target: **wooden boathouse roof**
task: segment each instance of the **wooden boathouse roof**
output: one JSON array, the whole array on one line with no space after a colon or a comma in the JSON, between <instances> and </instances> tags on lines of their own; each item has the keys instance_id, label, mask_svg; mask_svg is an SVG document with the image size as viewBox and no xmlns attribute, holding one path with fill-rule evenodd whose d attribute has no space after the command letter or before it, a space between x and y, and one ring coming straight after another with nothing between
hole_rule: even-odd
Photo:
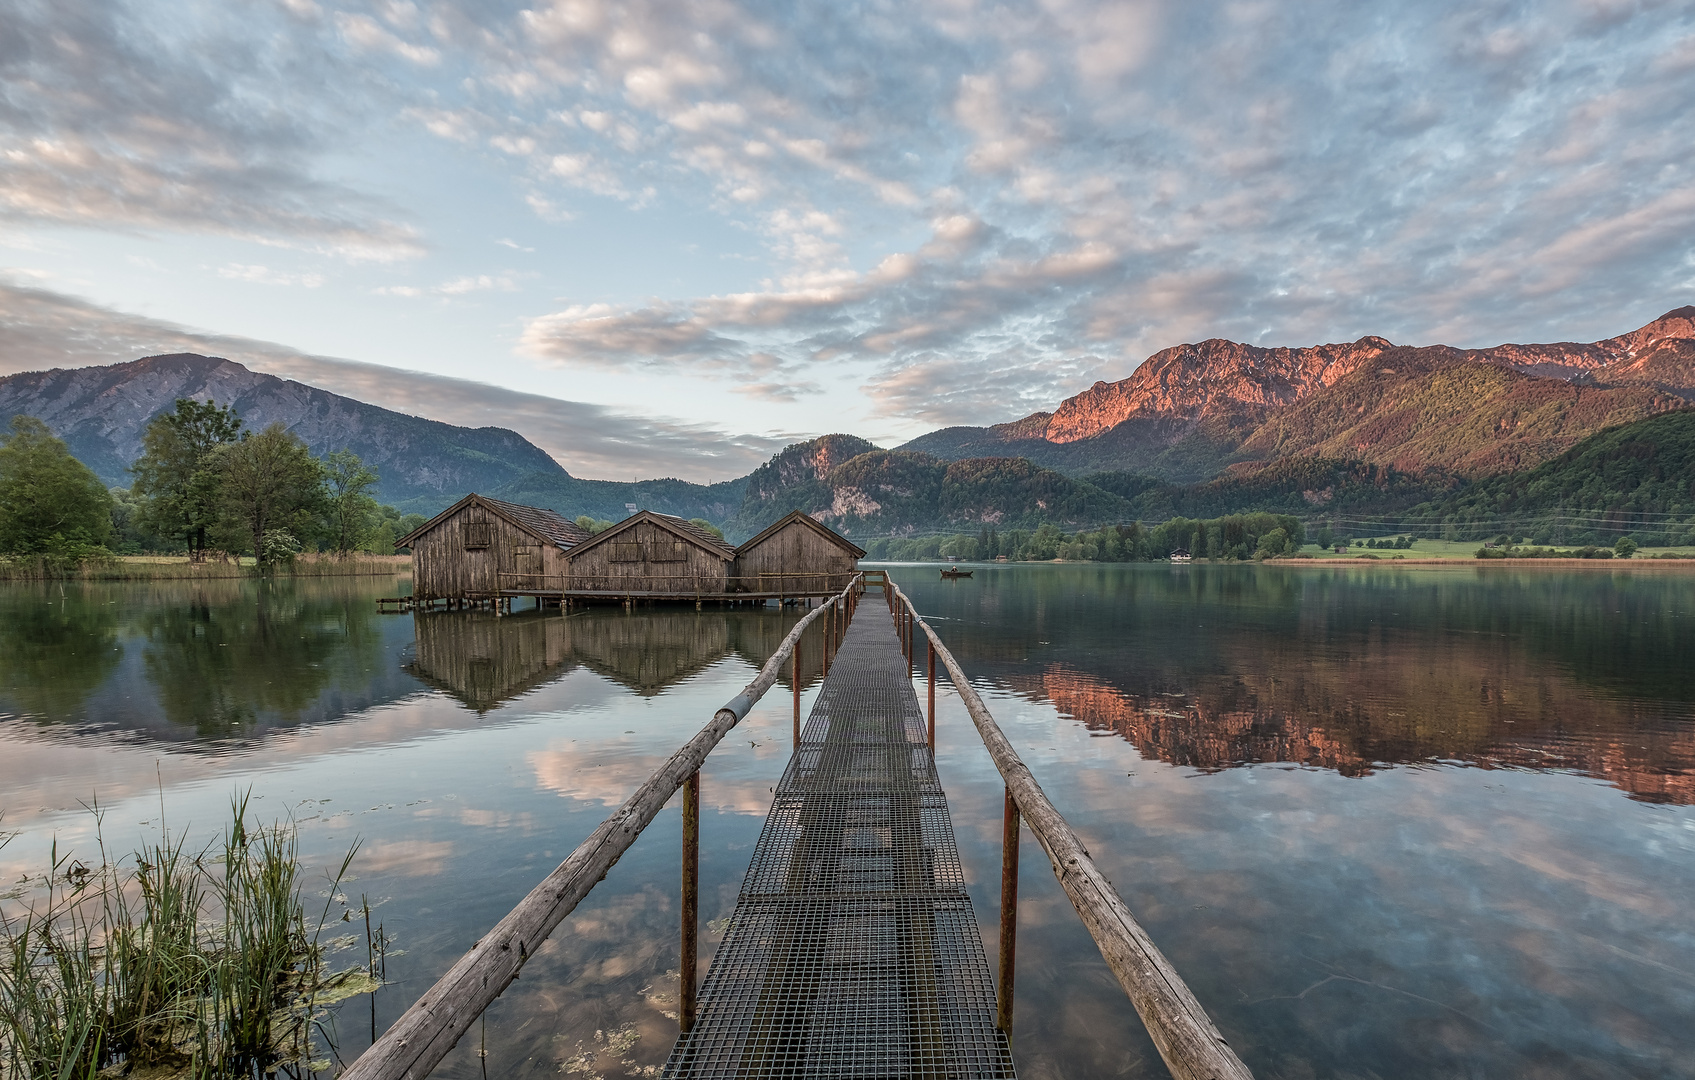
<instances>
[{"instance_id":1,"label":"wooden boathouse roof","mask_svg":"<svg viewBox=\"0 0 1695 1080\"><path fill-rule=\"evenodd\" d=\"M570 550L590 539L591 534L555 511L507 502L471 493L405 536L394 541L396 547L411 546L419 538L471 505L478 505L515 527L563 550Z\"/></svg>"},{"instance_id":2,"label":"wooden boathouse roof","mask_svg":"<svg viewBox=\"0 0 1695 1080\"><path fill-rule=\"evenodd\" d=\"M859 558L866 556L866 551L801 510L795 510L777 520L754 536L737 547L738 553L750 550L791 523L797 521L810 528L828 541Z\"/></svg>"},{"instance_id":3,"label":"wooden boathouse roof","mask_svg":"<svg viewBox=\"0 0 1695 1080\"><path fill-rule=\"evenodd\" d=\"M649 522L727 561L734 561L738 552L727 543L688 521L676 516L644 510L569 548L572 557L607 541L643 522Z\"/></svg>"}]
</instances>

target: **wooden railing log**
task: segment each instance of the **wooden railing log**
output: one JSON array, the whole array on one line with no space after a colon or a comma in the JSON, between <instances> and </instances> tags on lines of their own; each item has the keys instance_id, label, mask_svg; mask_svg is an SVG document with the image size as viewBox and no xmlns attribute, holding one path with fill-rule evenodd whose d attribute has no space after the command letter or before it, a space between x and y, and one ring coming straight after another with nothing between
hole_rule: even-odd
<instances>
[{"instance_id":1,"label":"wooden railing log","mask_svg":"<svg viewBox=\"0 0 1695 1080\"><path fill-rule=\"evenodd\" d=\"M954 657L927 622L914 618L934 647L1027 825L1049 857L1054 873L1145 1025L1159 1052L1176 1080L1253 1080L1251 1075L1174 968L1155 945L1015 751ZM891 582L899 607L916 617L916 609L907 596Z\"/></svg>"}]
</instances>

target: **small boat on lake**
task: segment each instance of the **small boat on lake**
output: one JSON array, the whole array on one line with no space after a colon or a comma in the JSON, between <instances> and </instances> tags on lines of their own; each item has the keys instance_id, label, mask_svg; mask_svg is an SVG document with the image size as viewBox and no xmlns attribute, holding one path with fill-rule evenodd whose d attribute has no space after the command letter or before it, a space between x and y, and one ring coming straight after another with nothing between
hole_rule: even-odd
<instances>
[{"instance_id":1,"label":"small boat on lake","mask_svg":"<svg viewBox=\"0 0 1695 1080\"><path fill-rule=\"evenodd\" d=\"M963 578L971 578L974 572L970 570L960 571L957 566L953 566L940 572L942 580L953 580Z\"/></svg>"}]
</instances>

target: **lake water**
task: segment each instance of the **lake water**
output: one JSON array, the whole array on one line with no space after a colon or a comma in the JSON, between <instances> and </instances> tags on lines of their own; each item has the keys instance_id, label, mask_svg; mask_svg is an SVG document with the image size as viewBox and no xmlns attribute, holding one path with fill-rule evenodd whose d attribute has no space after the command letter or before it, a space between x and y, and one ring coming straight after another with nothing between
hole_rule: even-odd
<instances>
[{"instance_id":1,"label":"lake water","mask_svg":"<svg viewBox=\"0 0 1695 1080\"><path fill-rule=\"evenodd\" d=\"M971 581L940 583L933 566L892 569L952 647L1028 765L1259 1077L1695 1077L1695 575L1653 568L980 566ZM342 1006L335 1022L340 1054L351 1059L753 675L798 614L677 610L377 616L372 600L402 587L393 580L0 586L0 828L17 835L0 853L0 893L45 864L49 843L88 849L97 797L108 843L127 849L161 826L213 836L235 791L250 789L263 816L293 816L315 869L333 863L356 836L363 841L346 904L368 897L394 942L385 989ZM440 1068L436 1076L655 1075L674 1038L680 825L675 800ZM1165 1075L1139 1023L1027 833L1021 887L1016 1054L1024 1077ZM729 911L790 745L790 696L781 684L715 752L702 775L703 969ZM942 683L937 758L990 956L998 914L1001 787L961 707ZM809 641L806 707L816 687L817 639Z\"/></svg>"}]
</instances>

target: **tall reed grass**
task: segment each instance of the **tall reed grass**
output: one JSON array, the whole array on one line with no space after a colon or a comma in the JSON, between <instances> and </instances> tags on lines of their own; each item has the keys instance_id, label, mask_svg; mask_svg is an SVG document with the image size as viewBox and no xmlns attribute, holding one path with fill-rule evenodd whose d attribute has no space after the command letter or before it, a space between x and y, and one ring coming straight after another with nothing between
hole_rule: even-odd
<instances>
[{"instance_id":1,"label":"tall reed grass","mask_svg":"<svg viewBox=\"0 0 1695 1080\"><path fill-rule=\"evenodd\" d=\"M101 839L99 865L91 868L53 848L50 869L25 909L10 915L0 910L0 1080L77 1080L140 1069L152 1076L200 1080L302 1073L322 1066L313 1060L320 1005L378 986L379 957L369 956L368 969L327 974L321 937L331 902L309 923L304 907L297 835L291 824L251 825L245 796L239 796L221 840L195 852L170 835L117 864L108 859ZM328 881L334 898L357 850L357 842Z\"/></svg>"},{"instance_id":2,"label":"tall reed grass","mask_svg":"<svg viewBox=\"0 0 1695 1080\"><path fill-rule=\"evenodd\" d=\"M82 580L110 581L199 580L254 577L261 573L251 558L208 559L196 562L180 556L113 556L87 559L70 564L42 556L0 556L0 581ZM331 554L308 554L266 568L262 573L275 577L387 576L410 572L411 556L354 555L344 558Z\"/></svg>"}]
</instances>

